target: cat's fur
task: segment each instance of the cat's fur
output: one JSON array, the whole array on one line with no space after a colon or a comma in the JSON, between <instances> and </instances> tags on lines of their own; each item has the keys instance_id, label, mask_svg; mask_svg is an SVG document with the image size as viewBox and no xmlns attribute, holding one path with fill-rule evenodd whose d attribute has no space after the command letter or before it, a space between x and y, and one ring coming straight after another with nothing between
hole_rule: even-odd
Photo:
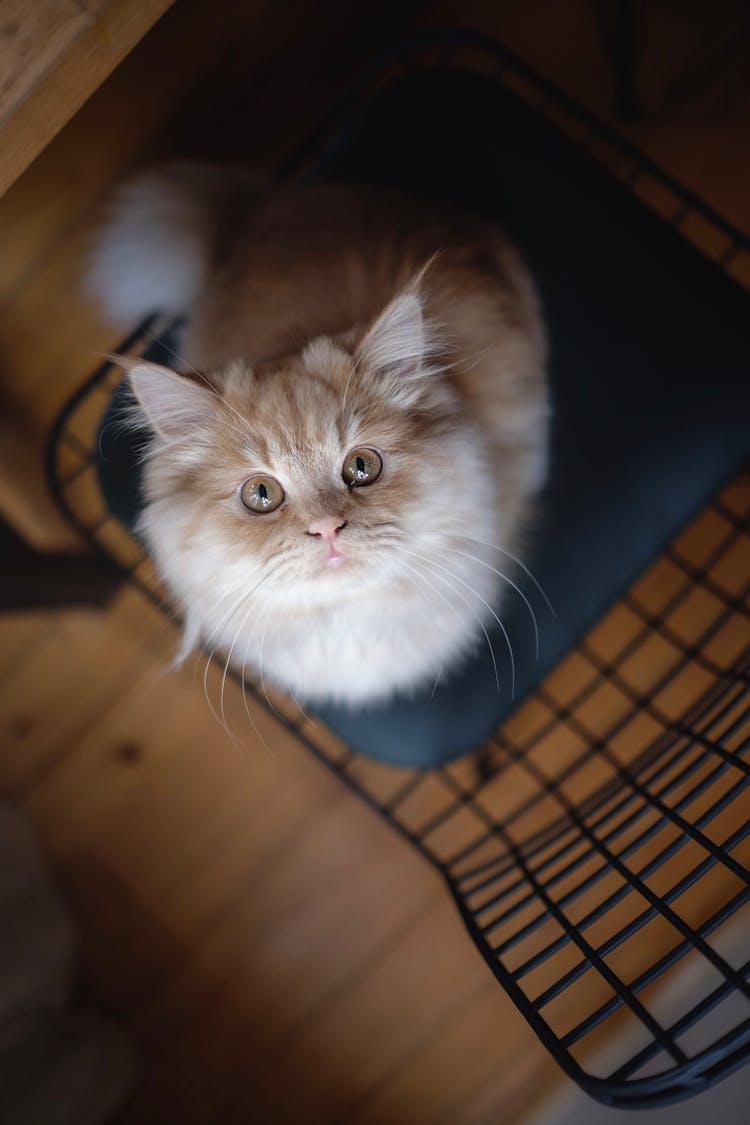
<instances>
[{"instance_id":1,"label":"cat's fur","mask_svg":"<svg viewBox=\"0 0 750 1125\"><path fill-rule=\"evenodd\" d=\"M430 684L480 642L499 602L503 572L545 473L548 412L542 327L532 284L518 256L495 226L452 207L381 191L327 185L260 192L256 183L235 174L184 169L149 176L125 189L95 254L91 284L116 318L132 318L156 309L188 315L182 345L183 375L138 362L130 372L133 388L154 432L146 468L147 505L140 525L156 563L185 613L187 649L201 641L305 700L359 704ZM287 502L271 515L245 511L237 492L246 478L262 470L282 483ZM385 463L378 482L349 490L342 477L343 459L354 446L375 447ZM311 535L327 519L341 531ZM328 566L329 553L343 553L344 563Z\"/></svg>"}]
</instances>

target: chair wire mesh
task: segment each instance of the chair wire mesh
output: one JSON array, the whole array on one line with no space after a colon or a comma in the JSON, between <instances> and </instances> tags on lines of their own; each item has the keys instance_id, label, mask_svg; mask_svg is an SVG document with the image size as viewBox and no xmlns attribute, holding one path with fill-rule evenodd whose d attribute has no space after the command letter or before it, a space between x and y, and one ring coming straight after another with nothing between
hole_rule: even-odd
<instances>
[{"instance_id":1,"label":"chair wire mesh","mask_svg":"<svg viewBox=\"0 0 750 1125\"><path fill-rule=\"evenodd\" d=\"M442 873L470 934L498 981L566 1072L594 1097L616 1107L662 1104L698 1092L745 1062L750 1054L750 822L747 789L750 776L750 474L731 480L484 746L456 762L428 772L390 767L356 754L282 696L269 698L247 679L242 684L325 765L417 848ZM373 70L306 148L287 161L284 174L296 173L334 126L353 115L382 84L403 70L438 65L488 73L533 105L730 272L750 284L749 240L508 52L473 35L441 33L405 46ZM104 362L67 402L51 431L47 451L48 480L59 505L92 546L158 605L163 603L157 577L139 545L105 509L96 480L96 428L122 372ZM120 354L139 354L169 326L152 317L118 347Z\"/></svg>"}]
</instances>

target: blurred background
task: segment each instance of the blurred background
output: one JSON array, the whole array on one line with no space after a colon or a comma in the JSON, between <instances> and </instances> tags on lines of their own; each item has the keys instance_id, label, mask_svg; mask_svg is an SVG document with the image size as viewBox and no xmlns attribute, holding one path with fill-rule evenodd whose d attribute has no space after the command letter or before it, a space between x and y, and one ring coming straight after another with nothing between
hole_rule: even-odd
<instances>
[{"instance_id":1,"label":"blurred background","mask_svg":"<svg viewBox=\"0 0 750 1125\"><path fill-rule=\"evenodd\" d=\"M41 464L42 441L59 407L127 326L105 325L77 290L89 238L112 187L139 165L172 155L224 159L272 170L319 124L365 64L416 29L443 25L481 30L502 43L626 136L743 231L750 232L750 10L744 0L494 0L361 0L356 5L335 0L0 0L0 536L7 574L0 618L0 920L0 1105L15 1107L8 1123L118 1121L120 1125L238 1123L402 1125L613 1124L626 1116L594 1105L566 1079L492 979L432 869L262 711L256 714L261 738L247 729L241 695L229 685L226 722L242 744L220 729L205 700L202 662L169 672L178 637L166 618L132 589L97 591L100 606L56 606L64 566L41 564L36 551L62 555L82 548L46 496ZM645 1120L745 1122L750 1077L742 1072L694 1102L640 1116ZM711 236L696 223L684 232L702 248ZM746 261L735 270L750 285Z\"/></svg>"}]
</instances>

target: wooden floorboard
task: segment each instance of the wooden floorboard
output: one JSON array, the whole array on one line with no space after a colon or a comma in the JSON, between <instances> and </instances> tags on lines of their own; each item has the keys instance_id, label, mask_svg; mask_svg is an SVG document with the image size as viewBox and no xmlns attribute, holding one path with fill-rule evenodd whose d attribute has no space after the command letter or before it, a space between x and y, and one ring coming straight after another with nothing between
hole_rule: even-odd
<instances>
[{"instance_id":1,"label":"wooden floorboard","mask_svg":"<svg viewBox=\"0 0 750 1125\"><path fill-rule=\"evenodd\" d=\"M201 662L170 671L177 640L173 627L135 591L123 591L105 611L7 615L0 623L0 789L32 816L75 911L82 933L81 977L87 991L125 1023L141 1055L143 1080L120 1124L260 1125L518 1125L564 1080L495 982L467 938L435 872L251 701L254 731L237 684L227 686L225 733L204 696ZM433 4L227 3L221 21L206 0L179 0L0 202L0 394L22 414L37 449L55 411L116 335L76 293L86 241L110 185L148 154L231 155L270 167L338 95L363 58L416 25L454 24L491 32L590 108L603 115L744 229L750 232L749 42L742 4L656 3L649 6L637 74L644 112L633 122L619 122L612 114L612 73L594 0L439 1ZM207 682L212 707L218 710L222 670L210 669Z\"/></svg>"}]
</instances>

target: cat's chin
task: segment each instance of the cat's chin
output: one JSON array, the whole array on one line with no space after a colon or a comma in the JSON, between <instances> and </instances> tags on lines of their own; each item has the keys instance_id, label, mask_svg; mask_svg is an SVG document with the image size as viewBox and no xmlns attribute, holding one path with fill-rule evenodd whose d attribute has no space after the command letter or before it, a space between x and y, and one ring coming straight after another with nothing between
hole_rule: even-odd
<instances>
[{"instance_id":1,"label":"cat's chin","mask_svg":"<svg viewBox=\"0 0 750 1125\"><path fill-rule=\"evenodd\" d=\"M391 587L396 576L391 569L376 558L368 560L347 555L334 561L326 560L311 568L290 587L281 592L277 602L278 611L295 614L301 610L326 609L371 594L377 596L378 592Z\"/></svg>"}]
</instances>

